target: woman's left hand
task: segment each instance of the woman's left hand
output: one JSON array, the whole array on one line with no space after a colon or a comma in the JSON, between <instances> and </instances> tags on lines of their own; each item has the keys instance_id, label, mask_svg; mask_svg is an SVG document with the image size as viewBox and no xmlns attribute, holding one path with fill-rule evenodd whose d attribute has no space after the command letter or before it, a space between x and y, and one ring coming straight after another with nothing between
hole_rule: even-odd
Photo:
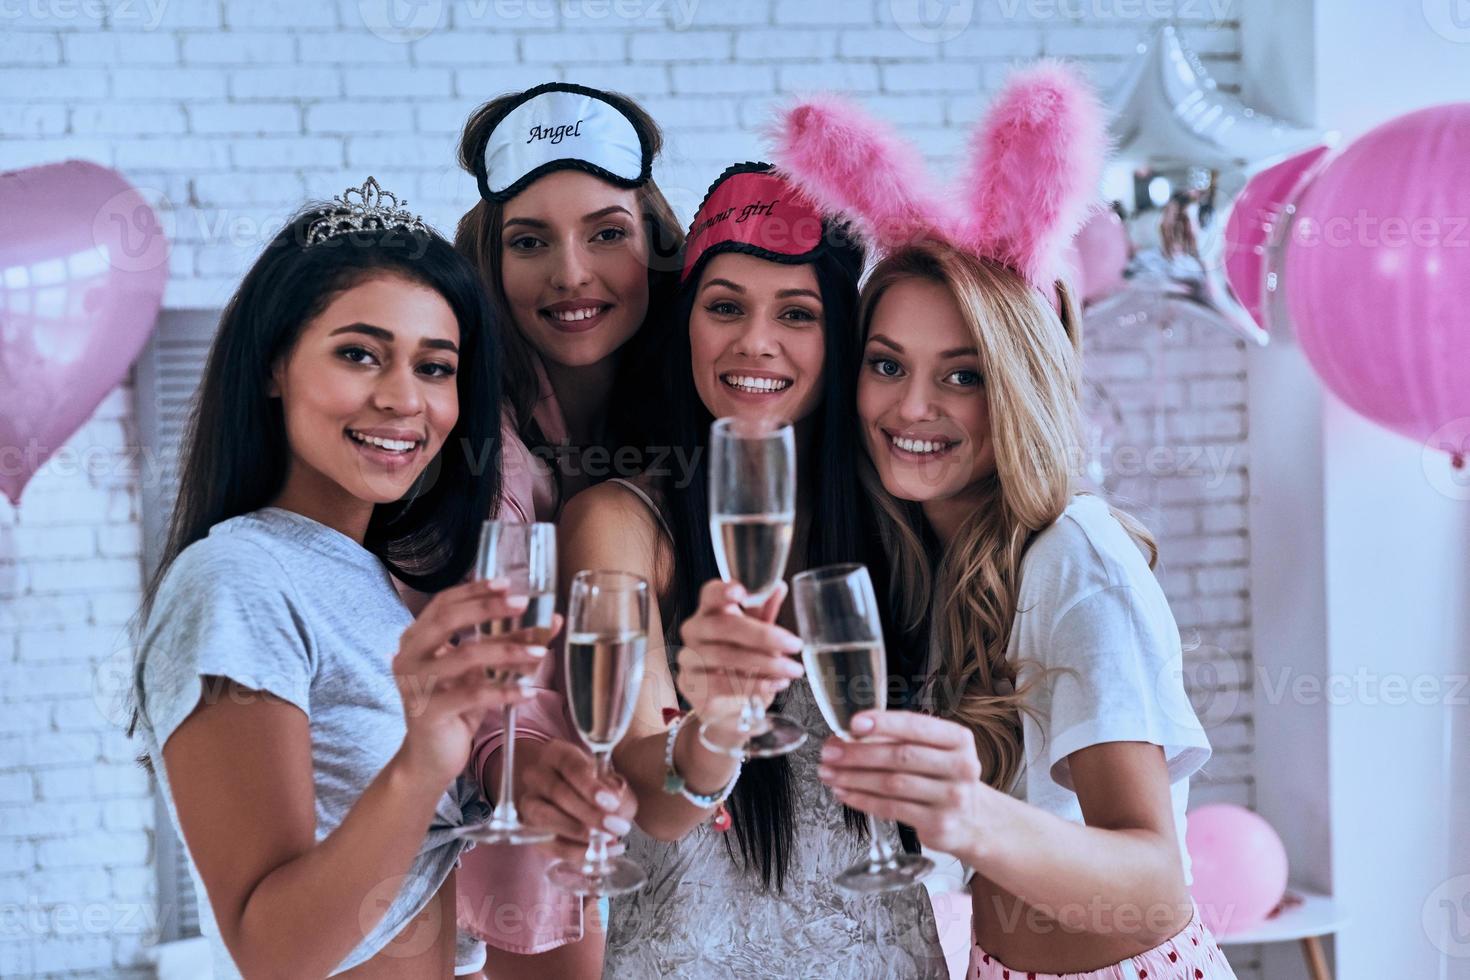
<instances>
[{"instance_id":1,"label":"woman's left hand","mask_svg":"<svg viewBox=\"0 0 1470 980\"><path fill-rule=\"evenodd\" d=\"M899 821L913 827L924 845L957 855L975 846L986 829L984 810L995 790L981 782L981 770L971 730L954 722L908 711L864 711L853 718L850 728L857 741L829 738L822 749L819 777L832 788L838 801L882 819Z\"/></svg>"},{"instance_id":2,"label":"woman's left hand","mask_svg":"<svg viewBox=\"0 0 1470 980\"><path fill-rule=\"evenodd\" d=\"M630 831L637 808L637 801L625 780L614 772L610 781L597 776L595 763L584 747L560 740L551 740L522 747L518 742L517 751L521 754L516 773L521 784L518 806L528 824L555 832L557 838L539 846L565 860L580 864L588 843L591 829L599 829L618 839L608 847L611 855L621 854L624 846L620 839Z\"/></svg>"}]
</instances>

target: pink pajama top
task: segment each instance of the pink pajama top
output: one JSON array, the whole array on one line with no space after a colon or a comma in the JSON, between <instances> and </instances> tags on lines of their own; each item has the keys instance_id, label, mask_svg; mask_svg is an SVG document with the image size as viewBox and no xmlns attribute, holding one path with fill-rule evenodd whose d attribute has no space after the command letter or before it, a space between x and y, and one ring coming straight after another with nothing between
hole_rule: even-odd
<instances>
[{"instance_id":1,"label":"pink pajama top","mask_svg":"<svg viewBox=\"0 0 1470 980\"><path fill-rule=\"evenodd\" d=\"M582 900L550 885L545 874L554 858L533 847L480 844L463 853L457 881L458 928L501 950L524 954L543 952L583 938ZM560 509L556 478L549 465L531 453L508 420L503 427L501 520L555 521ZM548 657L533 685L534 697L518 707L517 739L579 741L567 713L560 677L559 657ZM539 357L535 361L541 394L532 414L549 444L565 444L568 440L567 427ZM503 745L503 713L489 711L472 744L468 769L475 781L483 780L490 757Z\"/></svg>"}]
</instances>

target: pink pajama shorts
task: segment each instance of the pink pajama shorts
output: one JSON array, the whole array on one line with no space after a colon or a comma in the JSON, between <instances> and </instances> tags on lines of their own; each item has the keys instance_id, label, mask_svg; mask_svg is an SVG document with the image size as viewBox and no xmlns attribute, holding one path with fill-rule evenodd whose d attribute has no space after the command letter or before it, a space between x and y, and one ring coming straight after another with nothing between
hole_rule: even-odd
<instances>
[{"instance_id":1,"label":"pink pajama shorts","mask_svg":"<svg viewBox=\"0 0 1470 980\"><path fill-rule=\"evenodd\" d=\"M1214 937L1202 923L1197 907L1188 924L1178 934L1155 947L1119 963L1083 973L1056 974L1020 971L1009 968L977 946L972 946L968 980L1235 980L1235 975Z\"/></svg>"}]
</instances>

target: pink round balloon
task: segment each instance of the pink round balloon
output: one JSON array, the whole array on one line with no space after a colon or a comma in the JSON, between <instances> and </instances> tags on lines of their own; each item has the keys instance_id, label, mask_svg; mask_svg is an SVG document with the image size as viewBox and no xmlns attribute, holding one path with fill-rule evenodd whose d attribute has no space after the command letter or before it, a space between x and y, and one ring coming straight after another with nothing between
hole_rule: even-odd
<instances>
[{"instance_id":1,"label":"pink round balloon","mask_svg":"<svg viewBox=\"0 0 1470 980\"><path fill-rule=\"evenodd\" d=\"M1465 178L1465 161L1470 158L1470 102L1419 110L1388 122L1353 142L1314 179L1299 202L1283 273L1287 303L1301 347L1325 385L1354 410L1392 430L1450 454L1460 465L1470 449L1470 181Z\"/></svg>"},{"instance_id":2,"label":"pink round balloon","mask_svg":"<svg viewBox=\"0 0 1470 980\"><path fill-rule=\"evenodd\" d=\"M1262 922L1281 900L1287 885L1288 865L1284 845L1270 824L1250 810L1231 804L1210 804L1188 813L1186 836L1193 881L1190 888L1203 922L1216 936L1242 931Z\"/></svg>"},{"instance_id":3,"label":"pink round balloon","mask_svg":"<svg viewBox=\"0 0 1470 980\"><path fill-rule=\"evenodd\" d=\"M1234 203L1225 230L1225 272L1231 287L1243 306L1263 329L1269 329L1263 306L1266 249L1274 234L1283 209L1294 201L1328 152L1327 146L1319 146L1259 172L1252 177Z\"/></svg>"},{"instance_id":4,"label":"pink round balloon","mask_svg":"<svg viewBox=\"0 0 1470 980\"><path fill-rule=\"evenodd\" d=\"M1109 208L1097 212L1078 232L1073 242L1079 274L1081 297L1086 304L1096 302L1120 290L1124 284L1124 273L1130 257L1130 244L1125 226L1116 212Z\"/></svg>"},{"instance_id":5,"label":"pink round balloon","mask_svg":"<svg viewBox=\"0 0 1470 980\"><path fill-rule=\"evenodd\" d=\"M15 504L32 476L92 414L105 395L122 381L154 326L168 274L168 243L152 210L132 186L115 171L87 162L71 161L0 174L0 214L6 215L6 232L0 236L0 490Z\"/></svg>"}]
</instances>

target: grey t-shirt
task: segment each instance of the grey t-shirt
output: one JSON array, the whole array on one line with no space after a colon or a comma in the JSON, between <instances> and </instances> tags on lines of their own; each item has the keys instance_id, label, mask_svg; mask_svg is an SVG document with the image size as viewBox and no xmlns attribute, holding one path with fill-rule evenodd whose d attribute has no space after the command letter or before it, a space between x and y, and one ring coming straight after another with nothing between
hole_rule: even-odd
<instances>
[{"instance_id":1,"label":"grey t-shirt","mask_svg":"<svg viewBox=\"0 0 1470 980\"><path fill-rule=\"evenodd\" d=\"M180 554L163 579L139 644L133 678L146 748L153 759L176 833L179 824L160 748L204 697L223 696L200 681L203 674L227 677L247 688L267 691L300 708L309 719L318 842L330 834L401 745L405 730L402 702L390 668L401 634L412 621L381 561L352 539L307 517L279 508L267 508L222 522ZM433 897L457 861L465 844L449 835L451 827L484 819L489 809L463 777L448 788L402 885L388 884L379 901L390 903L385 915L333 972L342 972L371 958ZM211 940L217 980L240 977L221 939L191 855L189 866L200 902L201 931Z\"/></svg>"}]
</instances>

